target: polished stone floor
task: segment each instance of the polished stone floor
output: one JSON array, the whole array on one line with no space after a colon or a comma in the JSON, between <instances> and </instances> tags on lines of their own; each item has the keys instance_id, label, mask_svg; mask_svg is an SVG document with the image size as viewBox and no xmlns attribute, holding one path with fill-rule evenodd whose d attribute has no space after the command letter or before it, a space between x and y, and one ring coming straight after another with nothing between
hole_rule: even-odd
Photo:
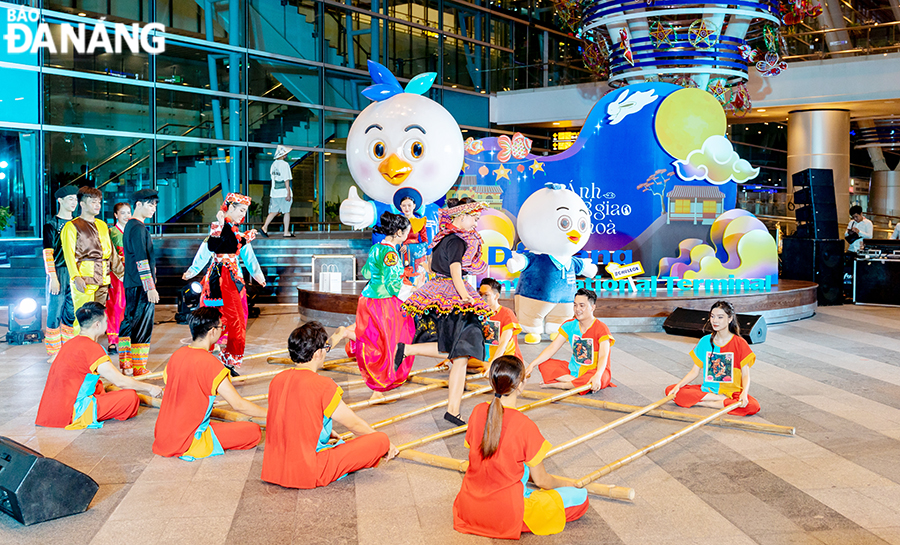
<instances>
[{"instance_id":1,"label":"polished stone floor","mask_svg":"<svg viewBox=\"0 0 900 545\"><path fill-rule=\"evenodd\" d=\"M753 346L759 358L753 370L752 393L762 404L762 412L749 420L796 426L795 438L706 426L598 481L630 487L637 493L633 504L594 498L587 514L556 537L523 536L524 542L614 544L900 544L900 309L846 306L821 308L813 319L770 327L767 343ZM48 367L42 346L0 346L0 433L91 475L102 486L89 510L82 514L25 528L0 513L0 544L302 543L427 544L487 542L484 538L459 534L452 529L451 507L462 478L460 474L399 459L351 476L324 489L302 491L285 489L260 481L264 442L256 449L190 463L151 454L155 409L143 408L133 421L107 423L102 430L72 431L36 428L33 423ZM618 386L591 396L634 405L647 405L688 370L693 339L654 334L618 334L612 357L613 380ZM646 416L546 461L552 472L576 478L670 434L687 424ZM569 405L552 405L528 413L555 445L617 418L622 414ZM298 320L293 306L271 306L249 325L247 354L279 349ZM441 410L383 428L397 444L445 429ZM150 364L157 370L188 335L187 328L170 322L156 326ZM440 389L357 413L371 422L443 399ZM459 436L425 445L419 450L459 458L467 456ZM238 387L247 395L265 392L267 382L260 380ZM365 387L351 387L344 398L355 401L369 397ZM271 369L263 360L245 363L244 373ZM538 355L541 346L524 348L526 359ZM173 309L161 307L156 317L169 320ZM466 412L481 399L474 398L463 405ZM435 361L421 360L415 368L431 366Z\"/></svg>"}]
</instances>

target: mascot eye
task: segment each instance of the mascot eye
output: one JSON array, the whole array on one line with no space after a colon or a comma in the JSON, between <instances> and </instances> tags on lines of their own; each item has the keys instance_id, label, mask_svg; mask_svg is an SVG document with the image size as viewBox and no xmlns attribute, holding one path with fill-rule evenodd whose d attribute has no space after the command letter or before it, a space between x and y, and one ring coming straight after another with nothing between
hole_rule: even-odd
<instances>
[{"instance_id":1,"label":"mascot eye","mask_svg":"<svg viewBox=\"0 0 900 545\"><path fill-rule=\"evenodd\" d=\"M414 141L411 145L410 148L411 157L417 159L421 158L424 154L424 144L418 141Z\"/></svg>"},{"instance_id":2,"label":"mascot eye","mask_svg":"<svg viewBox=\"0 0 900 545\"><path fill-rule=\"evenodd\" d=\"M571 229L572 225L572 221L570 217L564 215L558 218L558 227L563 231L567 231Z\"/></svg>"},{"instance_id":3,"label":"mascot eye","mask_svg":"<svg viewBox=\"0 0 900 545\"><path fill-rule=\"evenodd\" d=\"M589 227L588 220L585 218L581 218L578 223L578 228L582 233L587 232L587 231Z\"/></svg>"},{"instance_id":4,"label":"mascot eye","mask_svg":"<svg viewBox=\"0 0 900 545\"><path fill-rule=\"evenodd\" d=\"M378 141L373 144L372 151L373 156L377 159L383 159L386 154L384 142Z\"/></svg>"}]
</instances>

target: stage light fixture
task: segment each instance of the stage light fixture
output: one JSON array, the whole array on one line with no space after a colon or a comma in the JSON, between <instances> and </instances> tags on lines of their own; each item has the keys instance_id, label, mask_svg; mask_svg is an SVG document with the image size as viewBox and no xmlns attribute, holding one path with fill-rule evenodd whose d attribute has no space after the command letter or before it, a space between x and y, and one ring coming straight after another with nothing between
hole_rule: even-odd
<instances>
[{"instance_id":1,"label":"stage light fixture","mask_svg":"<svg viewBox=\"0 0 900 545\"><path fill-rule=\"evenodd\" d=\"M176 323L182 324L186 324L189 316L192 311L199 307L200 301L200 295L202 291L202 285L196 281L192 281L180 290L177 297L177 311L175 317Z\"/></svg>"},{"instance_id":2,"label":"stage light fixture","mask_svg":"<svg viewBox=\"0 0 900 545\"><path fill-rule=\"evenodd\" d=\"M41 308L33 298L24 298L17 303L8 307L9 324L6 339L8 344L13 345L22 345L26 344L39 343L43 341L43 333L41 327Z\"/></svg>"}]
</instances>

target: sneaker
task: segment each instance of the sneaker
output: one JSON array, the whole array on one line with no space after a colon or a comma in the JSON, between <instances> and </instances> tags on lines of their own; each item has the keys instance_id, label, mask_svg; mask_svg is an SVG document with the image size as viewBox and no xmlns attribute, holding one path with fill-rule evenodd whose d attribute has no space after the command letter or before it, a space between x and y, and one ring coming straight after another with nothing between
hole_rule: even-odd
<instances>
[{"instance_id":1,"label":"sneaker","mask_svg":"<svg viewBox=\"0 0 900 545\"><path fill-rule=\"evenodd\" d=\"M465 421L461 419L461 415L452 415L448 412L445 412L444 419L445 420L457 426L461 426L466 425Z\"/></svg>"},{"instance_id":2,"label":"sneaker","mask_svg":"<svg viewBox=\"0 0 900 545\"><path fill-rule=\"evenodd\" d=\"M115 344L110 344L107 349L107 353L110 355L114 355L117 354L117 345Z\"/></svg>"}]
</instances>

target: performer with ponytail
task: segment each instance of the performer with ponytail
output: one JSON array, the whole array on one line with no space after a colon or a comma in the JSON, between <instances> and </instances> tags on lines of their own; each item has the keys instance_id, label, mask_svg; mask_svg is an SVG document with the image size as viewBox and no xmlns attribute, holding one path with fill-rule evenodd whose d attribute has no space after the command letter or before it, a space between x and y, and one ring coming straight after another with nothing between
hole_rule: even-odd
<instances>
[{"instance_id":1,"label":"performer with ponytail","mask_svg":"<svg viewBox=\"0 0 900 545\"><path fill-rule=\"evenodd\" d=\"M755 362L756 357L746 341L740 335L740 330L733 305L726 301L718 301L711 307L707 326L713 333L702 337L691 353L694 365L681 381L666 388L666 394L675 393L674 403L685 408L697 405L719 409L739 402L741 407L728 414L740 416L753 415L760 411L760 406L757 400L749 395L750 379L750 369ZM704 378L702 385L687 385L698 376L702 369Z\"/></svg>"},{"instance_id":2,"label":"performer with ponytail","mask_svg":"<svg viewBox=\"0 0 900 545\"><path fill-rule=\"evenodd\" d=\"M535 424L525 415L516 410L517 396L524 390L525 370L523 362L515 356L500 356L491 365L489 380L494 392L492 402L477 405L470 416L465 443L469 449L469 466L453 506L454 528L459 532L503 539L518 539L523 531L545 536L561 532L567 522L580 518L588 509L588 498L585 490L573 487L546 472L542 461L551 446L544 438ZM530 480L541 489L532 491L524 485Z\"/></svg>"},{"instance_id":3,"label":"performer with ponytail","mask_svg":"<svg viewBox=\"0 0 900 545\"><path fill-rule=\"evenodd\" d=\"M119 334L119 330L125 309L125 292L123 280L115 275L111 275L106 310L108 324L107 333L109 354L116 354ZM113 250L118 254L120 262L124 263L124 244L123 239L125 227L131 217L131 205L127 202L119 202L114 205L114 216L117 222L109 230L110 239L113 246Z\"/></svg>"},{"instance_id":4,"label":"performer with ponytail","mask_svg":"<svg viewBox=\"0 0 900 545\"><path fill-rule=\"evenodd\" d=\"M483 322L494 313L469 283L464 280L463 275L483 273L489 267L482 257L482 240L475 228L485 205L468 198L447 200L447 208L439 210L439 231L434 240L431 267L436 276L411 295L402 308L416 319L415 345L398 344L393 365L399 367L406 356L416 355L452 359L452 366L449 379L449 402L444 419L456 425L466 424L460 414L461 397L464 389L466 369L469 358L485 360Z\"/></svg>"},{"instance_id":5,"label":"performer with ponytail","mask_svg":"<svg viewBox=\"0 0 900 545\"><path fill-rule=\"evenodd\" d=\"M410 230L410 221L402 215L384 212L373 231L384 237L380 242L372 246L361 272L369 282L361 294L357 308L356 322L346 349L349 356L356 357L359 368L366 381L367 386L374 391L372 399L383 398L382 392L393 389L405 382L414 361L414 356L405 357L397 368L393 362L394 349L398 343L408 343L412 341L415 331L415 323L401 309L403 302L397 297L403 282L404 267L396 247L406 240Z\"/></svg>"},{"instance_id":6,"label":"performer with ponytail","mask_svg":"<svg viewBox=\"0 0 900 545\"><path fill-rule=\"evenodd\" d=\"M213 307L221 307L222 321L228 337L226 346L220 356L225 366L229 368L234 376L238 373L234 370L240 368L244 354L246 329L246 310L242 299L245 289L241 272L241 261L249 269L253 278L262 286L266 286L265 277L254 254L249 250L249 243L256 237L256 229L243 234L238 227L244 220L251 201L250 197L229 192L217 216L217 221L212 223L207 241L208 249L215 255L203 281L203 305Z\"/></svg>"}]
</instances>

